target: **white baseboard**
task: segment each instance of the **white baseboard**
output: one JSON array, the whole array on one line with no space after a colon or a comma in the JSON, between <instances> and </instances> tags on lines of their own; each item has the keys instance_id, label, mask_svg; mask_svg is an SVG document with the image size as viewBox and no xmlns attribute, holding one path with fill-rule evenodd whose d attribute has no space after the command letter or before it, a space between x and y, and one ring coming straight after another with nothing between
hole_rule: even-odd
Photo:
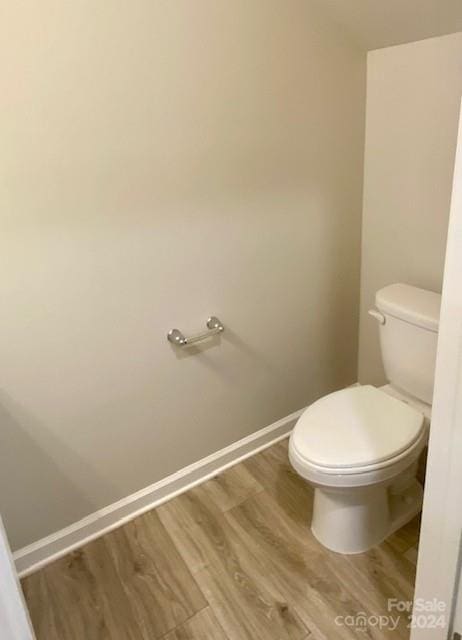
<instances>
[{"instance_id":1,"label":"white baseboard","mask_svg":"<svg viewBox=\"0 0 462 640\"><path fill-rule=\"evenodd\" d=\"M24 577L90 541L120 526L147 511L205 481L218 473L286 437L290 432L304 408L212 454L147 487L100 510L65 528L17 551L13 555L19 576Z\"/></svg>"}]
</instances>

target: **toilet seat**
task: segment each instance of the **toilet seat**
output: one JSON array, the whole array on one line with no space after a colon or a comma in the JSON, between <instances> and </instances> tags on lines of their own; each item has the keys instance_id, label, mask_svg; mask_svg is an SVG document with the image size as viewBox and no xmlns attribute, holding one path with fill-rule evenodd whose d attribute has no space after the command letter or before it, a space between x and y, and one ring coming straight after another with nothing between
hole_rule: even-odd
<instances>
[{"instance_id":1,"label":"toilet seat","mask_svg":"<svg viewBox=\"0 0 462 640\"><path fill-rule=\"evenodd\" d=\"M289 458L292 465L299 475L316 486L328 487L342 489L378 484L392 479L408 468L416 461L427 443L427 435L425 431L420 438L407 450L395 458L378 465L372 465L368 467L347 469L329 469L317 467L299 456L293 447L291 439L289 450Z\"/></svg>"},{"instance_id":2,"label":"toilet seat","mask_svg":"<svg viewBox=\"0 0 462 640\"><path fill-rule=\"evenodd\" d=\"M292 464L301 475L316 484L342 487L372 484L391 478L416 460L426 443L427 435L424 417L422 413L372 386L368 385L348 388L321 398L307 409L298 421L291 436L289 453Z\"/></svg>"},{"instance_id":3,"label":"toilet seat","mask_svg":"<svg viewBox=\"0 0 462 640\"><path fill-rule=\"evenodd\" d=\"M346 388L325 396L307 408L298 421L293 433L293 446L306 461L327 470L349 470L378 465L396 457L408 449L419 439L424 427L424 417L422 413L370 385Z\"/></svg>"}]
</instances>

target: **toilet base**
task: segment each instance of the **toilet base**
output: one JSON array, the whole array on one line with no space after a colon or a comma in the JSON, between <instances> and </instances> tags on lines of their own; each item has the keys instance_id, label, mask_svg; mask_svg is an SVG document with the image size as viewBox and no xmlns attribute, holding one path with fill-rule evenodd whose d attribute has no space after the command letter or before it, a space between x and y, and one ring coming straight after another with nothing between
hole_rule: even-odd
<instances>
[{"instance_id":1,"label":"toilet base","mask_svg":"<svg viewBox=\"0 0 462 640\"><path fill-rule=\"evenodd\" d=\"M353 554L362 553L379 544L395 531L402 527L420 512L423 499L423 489L415 478L401 486L399 483L370 485L347 490L327 487L315 487L313 515L311 529L313 534L322 545L335 552L343 554Z\"/></svg>"}]
</instances>

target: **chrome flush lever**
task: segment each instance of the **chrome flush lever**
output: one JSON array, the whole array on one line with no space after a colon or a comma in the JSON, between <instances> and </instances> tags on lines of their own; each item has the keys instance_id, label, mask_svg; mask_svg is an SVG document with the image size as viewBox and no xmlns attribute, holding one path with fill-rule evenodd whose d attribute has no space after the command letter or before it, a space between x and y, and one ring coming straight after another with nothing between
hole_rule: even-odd
<instances>
[{"instance_id":1,"label":"chrome flush lever","mask_svg":"<svg viewBox=\"0 0 462 640\"><path fill-rule=\"evenodd\" d=\"M218 334L224 331L224 327L219 319L214 316L210 316L207 321L206 324L208 331L193 336L187 337L178 329L173 329L168 332L167 339L176 346L183 347L205 340L210 337Z\"/></svg>"},{"instance_id":2,"label":"chrome flush lever","mask_svg":"<svg viewBox=\"0 0 462 640\"><path fill-rule=\"evenodd\" d=\"M380 324L385 324L386 320L385 316L380 312L374 309L369 309L368 314L376 319L379 323Z\"/></svg>"}]
</instances>

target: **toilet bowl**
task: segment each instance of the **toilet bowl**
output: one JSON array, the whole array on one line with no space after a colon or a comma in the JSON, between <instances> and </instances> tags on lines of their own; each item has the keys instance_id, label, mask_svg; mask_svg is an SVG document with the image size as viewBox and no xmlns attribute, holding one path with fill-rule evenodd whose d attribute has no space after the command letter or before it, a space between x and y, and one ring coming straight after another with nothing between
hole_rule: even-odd
<instances>
[{"instance_id":1,"label":"toilet bowl","mask_svg":"<svg viewBox=\"0 0 462 640\"><path fill-rule=\"evenodd\" d=\"M314 536L330 550L345 554L361 553L379 543L419 513L422 504L423 490L416 479L417 461L427 441L426 417L422 413L372 386L357 386L330 394L312 405L302 415L290 437L289 456L291 464L299 474L314 486L314 503L311 527Z\"/></svg>"},{"instance_id":2,"label":"toilet bowl","mask_svg":"<svg viewBox=\"0 0 462 640\"><path fill-rule=\"evenodd\" d=\"M434 376L441 295L405 284L392 284L378 291L376 295L376 309L369 313L379 321L381 353L388 384L380 388L369 385L349 387L325 396L307 408L297 422L290 437L289 458L294 469L314 487L314 501L311 528L314 535L326 548L345 554L361 553L379 543L414 517L421 510L423 490L416 478L418 459L427 442Z\"/></svg>"}]
</instances>

